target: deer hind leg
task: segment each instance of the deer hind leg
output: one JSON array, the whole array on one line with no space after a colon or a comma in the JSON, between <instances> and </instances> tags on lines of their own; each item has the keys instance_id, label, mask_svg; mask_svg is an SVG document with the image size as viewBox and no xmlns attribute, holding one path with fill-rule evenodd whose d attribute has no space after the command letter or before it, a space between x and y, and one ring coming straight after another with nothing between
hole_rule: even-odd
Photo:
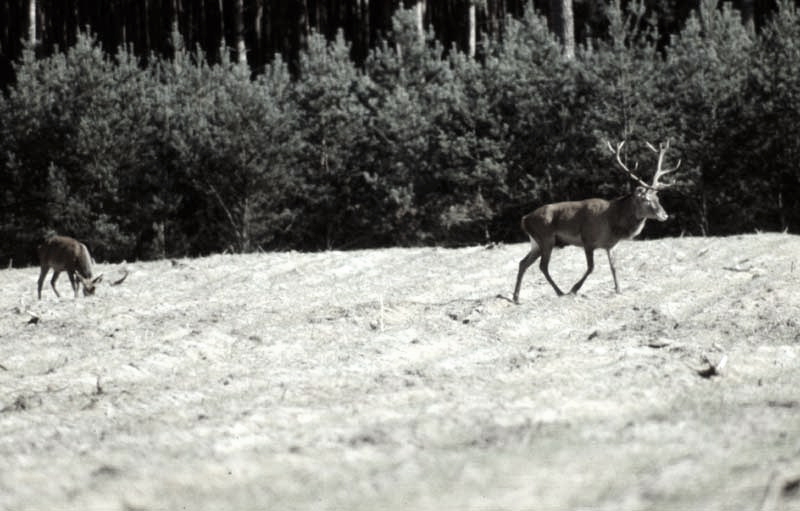
<instances>
[{"instance_id":1,"label":"deer hind leg","mask_svg":"<svg viewBox=\"0 0 800 511\"><path fill-rule=\"evenodd\" d=\"M514 291L513 298L514 303L519 303L518 299L523 277L528 268L539 258L541 251L538 245L535 241L532 240L532 247L530 251L519 263L519 268Z\"/></svg>"},{"instance_id":2,"label":"deer hind leg","mask_svg":"<svg viewBox=\"0 0 800 511\"><path fill-rule=\"evenodd\" d=\"M60 298L60 294L58 292L56 288L56 282L60 274L60 271L56 271L54 268L53 276L51 280L51 286L56 295L56 296Z\"/></svg>"},{"instance_id":3,"label":"deer hind leg","mask_svg":"<svg viewBox=\"0 0 800 511\"><path fill-rule=\"evenodd\" d=\"M46 275L49 270L49 268L45 266L42 266L40 270L40 274L37 285L38 299L41 300L41 294L43 285Z\"/></svg>"},{"instance_id":4,"label":"deer hind leg","mask_svg":"<svg viewBox=\"0 0 800 511\"><path fill-rule=\"evenodd\" d=\"M553 242L551 241L547 243L543 243L540 245L541 251L540 269L548 282L553 288L558 296L563 296L564 294L562 290L557 286L551 277L548 270L550 258L553 247Z\"/></svg>"},{"instance_id":5,"label":"deer hind leg","mask_svg":"<svg viewBox=\"0 0 800 511\"><path fill-rule=\"evenodd\" d=\"M593 249L585 248L585 252L587 263L587 269L585 273L579 281L571 288L570 293L572 294L576 294L583 284L586 279L593 270L594 266Z\"/></svg>"},{"instance_id":6,"label":"deer hind leg","mask_svg":"<svg viewBox=\"0 0 800 511\"><path fill-rule=\"evenodd\" d=\"M614 281L615 291L616 293L620 293L620 290L618 284L614 263L613 257L609 248L606 251L612 275Z\"/></svg>"}]
</instances>

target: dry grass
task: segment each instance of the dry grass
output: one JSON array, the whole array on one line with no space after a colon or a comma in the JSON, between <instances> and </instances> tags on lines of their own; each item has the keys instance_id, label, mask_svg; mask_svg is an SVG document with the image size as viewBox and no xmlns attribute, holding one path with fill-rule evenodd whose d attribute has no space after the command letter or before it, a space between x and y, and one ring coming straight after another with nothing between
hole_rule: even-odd
<instances>
[{"instance_id":1,"label":"dry grass","mask_svg":"<svg viewBox=\"0 0 800 511\"><path fill-rule=\"evenodd\" d=\"M49 290L41 302L35 301L36 268L0 272L0 509L552 509L735 509L776 510L800 509L800 292L800 237L763 234L719 239L692 238L623 243L616 249L622 295L616 295L603 257L577 297L557 298L534 267L525 278L519 307L507 301L525 245L449 250L430 248L299 254L223 255L184 261L128 264L130 275L121 287L101 287L96 297L75 300L62 276L60 301ZM584 263L580 249L556 251L551 268L555 279L566 287L580 276ZM113 277L119 267L100 265Z\"/></svg>"}]
</instances>

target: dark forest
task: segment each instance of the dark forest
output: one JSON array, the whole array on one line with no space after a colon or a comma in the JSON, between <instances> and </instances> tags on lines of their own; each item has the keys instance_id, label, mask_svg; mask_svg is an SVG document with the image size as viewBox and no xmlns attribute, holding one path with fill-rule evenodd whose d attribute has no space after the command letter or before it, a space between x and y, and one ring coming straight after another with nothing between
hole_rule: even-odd
<instances>
[{"instance_id":1,"label":"dark forest","mask_svg":"<svg viewBox=\"0 0 800 511\"><path fill-rule=\"evenodd\" d=\"M171 54L171 31L176 26L188 48L200 46L211 61L219 62L221 47L235 52L241 40L246 50L246 57L252 69L257 70L279 54L295 68L300 51L306 46L309 34L316 32L331 40L340 29L351 46L351 54L356 62L362 63L370 50L380 44L392 30L392 17L399 8L419 9L424 27L431 29L445 48L468 52L470 31L474 29L477 44L502 34L508 17L520 19L528 3L548 19L553 30L561 4L569 4L573 13L575 37L579 44L607 31L606 0L465 0L103 0L4 0L0 5L3 23L0 39L0 52L12 60L19 58L24 43L30 36L31 5L35 10L35 26L39 55L48 55L73 46L81 30L91 30L105 50L113 53L121 44L145 59L152 54L167 56ZM644 2L649 14L656 16L664 43L669 35L678 32L691 12L699 8L700 0L649 0ZM776 0L736 0L730 3L742 16L744 24L754 23L757 29L776 11ZM470 26L470 8L474 9L474 27ZM627 9L629 1L621 2L622 10Z\"/></svg>"},{"instance_id":2,"label":"dark forest","mask_svg":"<svg viewBox=\"0 0 800 511\"><path fill-rule=\"evenodd\" d=\"M520 241L519 217L545 202L621 195L631 190L630 180L617 168L605 142L626 141L624 158L648 180L656 164L647 143L671 142L670 157L684 162L661 200L671 217L665 224L648 224L644 236L722 235L759 230L800 231L800 47L800 18L795 1L551 1L493 0L391 1L146 0L142 1L29 0L0 2L3 92L0 96L0 260L15 265L33 263L38 239L52 231L84 239L99 260L146 259L228 251L341 249L420 244L457 245Z\"/></svg>"}]
</instances>

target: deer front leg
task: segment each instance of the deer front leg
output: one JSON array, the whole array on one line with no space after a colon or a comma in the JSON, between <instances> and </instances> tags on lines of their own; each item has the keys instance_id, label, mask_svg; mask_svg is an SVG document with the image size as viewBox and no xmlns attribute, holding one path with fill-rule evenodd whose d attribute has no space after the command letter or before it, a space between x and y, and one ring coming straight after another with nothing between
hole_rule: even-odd
<instances>
[{"instance_id":1,"label":"deer front leg","mask_svg":"<svg viewBox=\"0 0 800 511\"><path fill-rule=\"evenodd\" d=\"M41 300L41 294L43 285L46 275L49 270L49 268L45 267L41 267L40 271L40 275L38 281L37 289L38 295L38 299Z\"/></svg>"},{"instance_id":2,"label":"deer front leg","mask_svg":"<svg viewBox=\"0 0 800 511\"><path fill-rule=\"evenodd\" d=\"M614 264L613 257L610 249L606 249L608 259L612 275L614 281L615 291L617 293L621 293L619 288L615 269Z\"/></svg>"},{"instance_id":3,"label":"deer front leg","mask_svg":"<svg viewBox=\"0 0 800 511\"><path fill-rule=\"evenodd\" d=\"M51 280L51 286L57 297L60 298L60 294L58 292L56 288L56 282L60 274L60 271L58 271L54 270L53 276Z\"/></svg>"},{"instance_id":4,"label":"deer front leg","mask_svg":"<svg viewBox=\"0 0 800 511\"><path fill-rule=\"evenodd\" d=\"M79 282L76 276L74 271L66 271L72 288L74 293L74 298L78 298L80 286Z\"/></svg>"},{"instance_id":5,"label":"deer front leg","mask_svg":"<svg viewBox=\"0 0 800 511\"><path fill-rule=\"evenodd\" d=\"M581 279L571 288L570 293L572 294L576 294L583 284L586 279L593 270L594 266L593 255L593 249L586 247L585 252L587 263L587 269L585 273Z\"/></svg>"},{"instance_id":6,"label":"deer front leg","mask_svg":"<svg viewBox=\"0 0 800 511\"><path fill-rule=\"evenodd\" d=\"M513 298L514 303L519 303L518 299L523 277L526 271L540 256L540 250L534 241L530 252L520 261L518 274L514 291Z\"/></svg>"}]
</instances>

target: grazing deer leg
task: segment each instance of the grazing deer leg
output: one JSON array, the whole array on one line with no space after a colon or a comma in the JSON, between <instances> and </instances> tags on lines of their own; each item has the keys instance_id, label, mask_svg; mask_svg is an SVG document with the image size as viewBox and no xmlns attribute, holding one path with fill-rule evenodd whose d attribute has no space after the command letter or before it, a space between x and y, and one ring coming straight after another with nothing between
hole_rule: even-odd
<instances>
[{"instance_id":1,"label":"grazing deer leg","mask_svg":"<svg viewBox=\"0 0 800 511\"><path fill-rule=\"evenodd\" d=\"M614 281L615 291L617 293L621 293L619 288L615 269L612 255L610 249L607 249L606 251L612 275Z\"/></svg>"},{"instance_id":2,"label":"grazing deer leg","mask_svg":"<svg viewBox=\"0 0 800 511\"><path fill-rule=\"evenodd\" d=\"M541 251L538 245L535 241L532 241L532 247L530 251L519 263L519 269L513 296L514 303L519 303L518 300L520 290L523 277L527 269L539 258Z\"/></svg>"},{"instance_id":3,"label":"grazing deer leg","mask_svg":"<svg viewBox=\"0 0 800 511\"><path fill-rule=\"evenodd\" d=\"M541 251L540 269L544 275L547 280L553 288L558 296L563 296L564 294L552 279L549 273L548 269L550 257L553 247L552 241L551 243L540 245Z\"/></svg>"},{"instance_id":4,"label":"grazing deer leg","mask_svg":"<svg viewBox=\"0 0 800 511\"><path fill-rule=\"evenodd\" d=\"M46 275L50 268L46 267L42 267L40 270L40 275L38 281L38 288L37 286L38 294L38 299L41 299L41 294L43 285Z\"/></svg>"},{"instance_id":5,"label":"grazing deer leg","mask_svg":"<svg viewBox=\"0 0 800 511\"><path fill-rule=\"evenodd\" d=\"M570 293L572 294L576 294L583 284L586 279L593 270L594 266L593 254L594 250L589 247L585 248L585 252L587 263L587 269L585 273L581 279L571 288Z\"/></svg>"},{"instance_id":6,"label":"grazing deer leg","mask_svg":"<svg viewBox=\"0 0 800 511\"><path fill-rule=\"evenodd\" d=\"M54 270L53 276L51 280L51 286L54 291L56 295L56 296L60 298L60 294L58 292L56 288L56 282L60 274L60 271L58 271Z\"/></svg>"},{"instance_id":7,"label":"grazing deer leg","mask_svg":"<svg viewBox=\"0 0 800 511\"><path fill-rule=\"evenodd\" d=\"M67 274L69 278L71 286L73 290L75 299L76 298L78 298L79 290L80 285L79 284L78 280L75 274L75 272L71 271L67 271Z\"/></svg>"}]
</instances>

